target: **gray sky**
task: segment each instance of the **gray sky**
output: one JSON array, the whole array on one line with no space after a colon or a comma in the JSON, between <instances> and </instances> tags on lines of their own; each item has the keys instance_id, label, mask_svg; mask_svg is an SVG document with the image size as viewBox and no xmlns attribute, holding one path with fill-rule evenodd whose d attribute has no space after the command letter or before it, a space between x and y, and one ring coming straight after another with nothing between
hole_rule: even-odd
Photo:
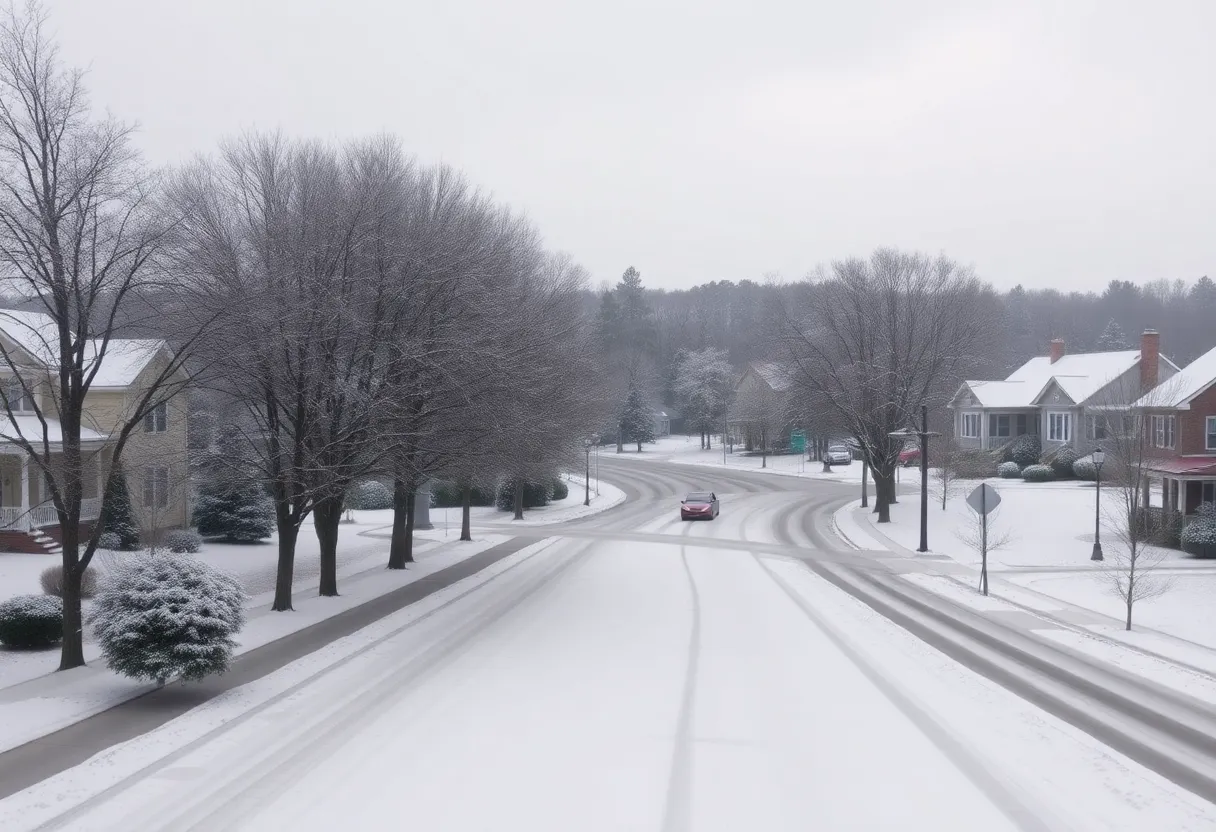
<instances>
[{"instance_id":1,"label":"gray sky","mask_svg":"<svg viewBox=\"0 0 1216 832\"><path fill-rule=\"evenodd\" d=\"M447 161L534 218L553 247L569 251L600 280L614 280L632 263L651 287L680 288L708 280L800 276L815 264L887 244L949 253L997 284L1099 289L1109 280L1216 276L1216 166L1213 162L1216 2L1121 0L819 2L815 0L617 0L609 5L556 0L207 0L48 0L65 59L89 67L94 103L141 125L140 141L150 160L166 164L212 148L221 137L252 127L334 138L388 130L424 159Z\"/></svg>"}]
</instances>

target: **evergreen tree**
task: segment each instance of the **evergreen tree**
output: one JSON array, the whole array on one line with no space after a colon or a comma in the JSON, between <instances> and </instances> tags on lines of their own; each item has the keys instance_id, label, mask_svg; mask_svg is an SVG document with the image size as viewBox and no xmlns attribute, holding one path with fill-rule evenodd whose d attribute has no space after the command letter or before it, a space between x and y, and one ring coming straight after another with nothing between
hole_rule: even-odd
<instances>
[{"instance_id":1,"label":"evergreen tree","mask_svg":"<svg viewBox=\"0 0 1216 832\"><path fill-rule=\"evenodd\" d=\"M654 430L654 413L646 403L641 390L635 385L631 385L624 407L620 415L619 423L621 442L636 442L638 452L642 452L642 442L654 442L656 438Z\"/></svg>"},{"instance_id":2,"label":"evergreen tree","mask_svg":"<svg viewBox=\"0 0 1216 832\"><path fill-rule=\"evenodd\" d=\"M134 511L125 474L122 468L118 466L112 474L113 482L106 496L100 519L104 533L111 533L119 539L119 549L123 551L134 551L140 549L140 527Z\"/></svg>"},{"instance_id":3,"label":"evergreen tree","mask_svg":"<svg viewBox=\"0 0 1216 832\"><path fill-rule=\"evenodd\" d=\"M227 488L217 485L212 485L203 489L194 508L193 518L199 533L206 537L217 537L226 542L239 543L257 542L270 537L275 527L274 506L269 497L258 486L231 487Z\"/></svg>"},{"instance_id":4,"label":"evergreen tree","mask_svg":"<svg viewBox=\"0 0 1216 832\"><path fill-rule=\"evenodd\" d=\"M1107 324L1100 336L1097 342L1097 351L1118 351L1128 349L1126 336L1116 320L1112 318Z\"/></svg>"}]
</instances>

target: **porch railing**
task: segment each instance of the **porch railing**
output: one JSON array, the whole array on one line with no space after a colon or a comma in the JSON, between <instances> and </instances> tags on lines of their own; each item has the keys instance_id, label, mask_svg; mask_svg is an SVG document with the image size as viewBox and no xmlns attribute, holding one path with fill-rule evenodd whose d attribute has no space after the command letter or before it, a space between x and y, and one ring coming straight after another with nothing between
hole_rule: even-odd
<instances>
[{"instance_id":1,"label":"porch railing","mask_svg":"<svg viewBox=\"0 0 1216 832\"><path fill-rule=\"evenodd\" d=\"M56 525L60 522L53 503L49 501L24 510L18 506L10 506L0 507L0 529L5 530L28 531L37 528ZM81 521L89 521L99 519L101 511L101 498L85 498L81 504Z\"/></svg>"}]
</instances>

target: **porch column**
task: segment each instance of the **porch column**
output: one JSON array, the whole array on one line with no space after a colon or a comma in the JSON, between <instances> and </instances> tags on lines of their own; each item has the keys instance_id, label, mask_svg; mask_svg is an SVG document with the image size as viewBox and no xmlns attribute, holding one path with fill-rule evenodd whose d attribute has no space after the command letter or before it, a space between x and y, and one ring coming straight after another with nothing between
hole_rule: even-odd
<instances>
[{"instance_id":1,"label":"porch column","mask_svg":"<svg viewBox=\"0 0 1216 832\"><path fill-rule=\"evenodd\" d=\"M29 469L30 461L27 454L23 454L21 458L21 483L20 492L21 500L20 504L21 510L21 518L19 522L19 526L27 530L31 528L28 513L30 509L29 499L30 485L30 473Z\"/></svg>"}]
</instances>

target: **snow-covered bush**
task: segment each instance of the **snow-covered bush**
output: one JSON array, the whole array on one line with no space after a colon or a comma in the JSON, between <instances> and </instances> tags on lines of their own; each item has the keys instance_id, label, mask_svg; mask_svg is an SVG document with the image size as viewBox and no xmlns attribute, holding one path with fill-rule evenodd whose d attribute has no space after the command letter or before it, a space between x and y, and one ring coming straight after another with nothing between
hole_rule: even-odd
<instances>
[{"instance_id":1,"label":"snow-covered bush","mask_svg":"<svg viewBox=\"0 0 1216 832\"><path fill-rule=\"evenodd\" d=\"M1098 476L1097 467L1091 457L1084 457L1074 462L1072 468L1074 476L1081 480L1096 481Z\"/></svg>"},{"instance_id":2,"label":"snow-covered bush","mask_svg":"<svg viewBox=\"0 0 1216 832\"><path fill-rule=\"evenodd\" d=\"M1055 476L1062 479L1066 479L1073 476L1073 465L1078 460L1079 456L1075 450L1069 447L1065 447L1058 450L1051 455L1049 463Z\"/></svg>"},{"instance_id":3,"label":"snow-covered bush","mask_svg":"<svg viewBox=\"0 0 1216 832\"><path fill-rule=\"evenodd\" d=\"M1020 472L1024 481L1031 482L1046 482L1054 479L1054 473L1051 467L1047 465L1034 464L1026 467Z\"/></svg>"},{"instance_id":4,"label":"snow-covered bush","mask_svg":"<svg viewBox=\"0 0 1216 832\"><path fill-rule=\"evenodd\" d=\"M102 550L117 551L121 550L122 542L120 537L116 534L112 532L104 532L98 537L97 549Z\"/></svg>"},{"instance_id":5,"label":"snow-covered bush","mask_svg":"<svg viewBox=\"0 0 1216 832\"><path fill-rule=\"evenodd\" d=\"M275 527L274 505L270 498L260 489L255 486L227 489L220 487L204 488L197 499L192 516L199 534L205 537L220 538L223 542L240 543L252 543L270 537Z\"/></svg>"},{"instance_id":6,"label":"snow-covered bush","mask_svg":"<svg viewBox=\"0 0 1216 832\"><path fill-rule=\"evenodd\" d=\"M1201 502L1195 511L1196 517L1209 519L1213 522L1216 522L1216 503L1210 502Z\"/></svg>"},{"instance_id":7,"label":"snow-covered bush","mask_svg":"<svg viewBox=\"0 0 1216 832\"><path fill-rule=\"evenodd\" d=\"M350 509L367 511L393 509L393 494L391 489L382 482L375 480L365 480L353 484L346 494L345 504Z\"/></svg>"},{"instance_id":8,"label":"snow-covered bush","mask_svg":"<svg viewBox=\"0 0 1216 832\"><path fill-rule=\"evenodd\" d=\"M40 575L40 584L45 594L62 598L64 582L62 564L47 567ZM93 598L97 591L98 585L96 573L91 569L86 569L81 578L81 598Z\"/></svg>"},{"instance_id":9,"label":"snow-covered bush","mask_svg":"<svg viewBox=\"0 0 1216 832\"><path fill-rule=\"evenodd\" d=\"M1181 546L1184 551L1197 557L1206 558L1216 558L1216 517L1208 515L1198 517L1185 526L1181 534Z\"/></svg>"},{"instance_id":10,"label":"snow-covered bush","mask_svg":"<svg viewBox=\"0 0 1216 832\"><path fill-rule=\"evenodd\" d=\"M566 499L569 495L569 489L567 483L559 477L553 480L551 488L551 500L558 501Z\"/></svg>"},{"instance_id":11,"label":"snow-covered bush","mask_svg":"<svg viewBox=\"0 0 1216 832\"><path fill-rule=\"evenodd\" d=\"M1001 463L998 467L998 474L1001 478L1012 479L1021 478L1021 467L1015 462L1009 461Z\"/></svg>"},{"instance_id":12,"label":"snow-covered bush","mask_svg":"<svg viewBox=\"0 0 1216 832\"><path fill-rule=\"evenodd\" d=\"M244 624L243 590L237 579L189 556L171 554L144 558L119 570L106 584L96 600L90 620L108 666L124 676L163 683L173 676L193 681L228 669L235 644L234 637Z\"/></svg>"},{"instance_id":13,"label":"snow-covered bush","mask_svg":"<svg viewBox=\"0 0 1216 832\"><path fill-rule=\"evenodd\" d=\"M1009 447L1010 459L1023 468L1037 464L1042 452L1040 436L1033 434L1028 434L1018 437Z\"/></svg>"},{"instance_id":14,"label":"snow-covered bush","mask_svg":"<svg viewBox=\"0 0 1216 832\"><path fill-rule=\"evenodd\" d=\"M163 546L171 552L178 554L192 554L201 551L203 539L199 533L188 529L166 531L163 540Z\"/></svg>"},{"instance_id":15,"label":"snow-covered bush","mask_svg":"<svg viewBox=\"0 0 1216 832\"><path fill-rule=\"evenodd\" d=\"M20 595L0 602L0 644L10 647L24 649L34 649L52 646L61 640L63 628L63 607L61 598L51 595Z\"/></svg>"},{"instance_id":16,"label":"snow-covered bush","mask_svg":"<svg viewBox=\"0 0 1216 832\"><path fill-rule=\"evenodd\" d=\"M458 508L463 506L463 495L461 486L456 482L440 481L434 483L431 490L433 506L439 508ZM470 506L494 506L494 495L492 491L487 491L475 486L471 490Z\"/></svg>"},{"instance_id":17,"label":"snow-covered bush","mask_svg":"<svg viewBox=\"0 0 1216 832\"><path fill-rule=\"evenodd\" d=\"M551 487L549 483L527 482L523 490L523 505L525 509L543 506L548 504L550 499ZM510 511L514 510L515 490L515 481L507 481L499 486L496 502L499 509L503 511Z\"/></svg>"},{"instance_id":18,"label":"snow-covered bush","mask_svg":"<svg viewBox=\"0 0 1216 832\"><path fill-rule=\"evenodd\" d=\"M105 533L117 537L118 545L110 548L116 551L137 551L140 547L140 527L134 511L126 478L124 473L120 467L114 472L112 481L106 493L99 521Z\"/></svg>"}]
</instances>

